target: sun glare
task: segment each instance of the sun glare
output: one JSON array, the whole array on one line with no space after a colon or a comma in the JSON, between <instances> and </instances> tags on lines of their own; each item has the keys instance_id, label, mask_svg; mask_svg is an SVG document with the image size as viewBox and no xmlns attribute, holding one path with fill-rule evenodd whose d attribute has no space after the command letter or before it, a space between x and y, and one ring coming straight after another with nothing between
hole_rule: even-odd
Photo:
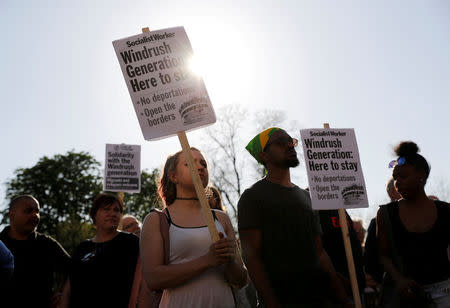
<instances>
[{"instance_id":1,"label":"sun glare","mask_svg":"<svg viewBox=\"0 0 450 308\"><path fill-rule=\"evenodd\" d=\"M249 88L253 86L252 74L258 74L257 70L254 66L254 56L250 56L246 42L233 31L228 31L216 28L213 30L206 30L202 28L200 34L197 38L194 31L192 37L192 42L195 55L188 62L189 71L203 79L210 95L215 99L214 104L241 102L248 100L247 96ZM240 48L229 48L230 44L240 46ZM225 42L234 42L232 44Z\"/></svg>"},{"instance_id":2,"label":"sun glare","mask_svg":"<svg viewBox=\"0 0 450 308\"><path fill-rule=\"evenodd\" d=\"M193 73L198 76L203 77L205 72L202 63L194 56L193 56L189 59L188 64L189 70Z\"/></svg>"}]
</instances>

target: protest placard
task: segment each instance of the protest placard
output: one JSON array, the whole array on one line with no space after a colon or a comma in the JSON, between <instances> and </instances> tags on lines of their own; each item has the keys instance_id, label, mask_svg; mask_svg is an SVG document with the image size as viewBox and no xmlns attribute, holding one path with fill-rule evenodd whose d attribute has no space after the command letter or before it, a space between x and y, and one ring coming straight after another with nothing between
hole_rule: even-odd
<instances>
[{"instance_id":1,"label":"protest placard","mask_svg":"<svg viewBox=\"0 0 450 308\"><path fill-rule=\"evenodd\" d=\"M192 72L188 67L193 54L190 42L183 27L175 27L151 32L145 32L141 34L114 41L113 43L143 135L146 140L154 140L174 135L181 131L187 131L210 124L215 123L216 119L215 114L202 78Z\"/></svg>"},{"instance_id":2,"label":"protest placard","mask_svg":"<svg viewBox=\"0 0 450 308\"><path fill-rule=\"evenodd\" d=\"M156 140L174 135L178 136L193 182L213 243L220 239L203 186L192 156L191 149L185 131L215 123L216 117L203 81L200 76L193 74L189 67L189 62L193 55L192 48L183 26L150 32L148 28L144 28L142 34L115 41L113 43L133 104L145 140Z\"/></svg>"},{"instance_id":3,"label":"protest placard","mask_svg":"<svg viewBox=\"0 0 450 308\"><path fill-rule=\"evenodd\" d=\"M343 237L345 251L351 284L354 303L356 308L362 308L356 274L345 210L347 208L355 208L368 207L368 202L364 179L362 171L356 139L353 129L330 129L328 123L325 123L323 129L306 129L300 130L301 140L303 148L312 204L312 207L317 210L338 209L340 225Z\"/></svg>"},{"instance_id":4,"label":"protest placard","mask_svg":"<svg viewBox=\"0 0 450 308\"><path fill-rule=\"evenodd\" d=\"M106 144L105 159L105 165L103 186L103 190L115 192L125 192L136 193L140 192L141 186L140 154L141 145L111 144Z\"/></svg>"},{"instance_id":5,"label":"protest placard","mask_svg":"<svg viewBox=\"0 0 450 308\"><path fill-rule=\"evenodd\" d=\"M355 134L353 129L336 129L304 129L300 131L312 203L313 209L338 209L361 208L368 207L368 202L365 184L358 151Z\"/></svg>"}]
</instances>

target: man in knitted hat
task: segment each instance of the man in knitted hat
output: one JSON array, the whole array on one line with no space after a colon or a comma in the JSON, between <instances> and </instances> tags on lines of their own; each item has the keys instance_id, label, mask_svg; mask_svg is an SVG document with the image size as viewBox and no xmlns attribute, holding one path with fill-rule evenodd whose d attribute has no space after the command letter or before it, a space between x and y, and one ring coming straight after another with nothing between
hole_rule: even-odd
<instances>
[{"instance_id":1,"label":"man in knitted hat","mask_svg":"<svg viewBox=\"0 0 450 308\"><path fill-rule=\"evenodd\" d=\"M263 307L329 307L328 294L331 286L338 299L345 307L353 305L337 279L336 273L327 254L323 249L320 236L322 232L317 214L312 209L309 193L291 182L290 168L298 166L299 162L295 148L298 142L282 129L274 127L265 130L253 138L246 148L253 157L267 169L267 176L257 182L243 193L238 204L238 224L244 259L251 278L258 292L258 298Z\"/></svg>"}]
</instances>

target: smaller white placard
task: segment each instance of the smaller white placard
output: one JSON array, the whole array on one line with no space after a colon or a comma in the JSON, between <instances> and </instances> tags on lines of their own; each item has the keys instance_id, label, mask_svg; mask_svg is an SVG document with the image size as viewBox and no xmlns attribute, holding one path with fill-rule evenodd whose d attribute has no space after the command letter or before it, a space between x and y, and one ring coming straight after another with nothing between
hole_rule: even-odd
<instances>
[{"instance_id":1,"label":"smaller white placard","mask_svg":"<svg viewBox=\"0 0 450 308\"><path fill-rule=\"evenodd\" d=\"M141 145L111 144L106 144L105 163L105 168L103 186L103 190L107 191L136 193L140 192L141 186L140 154L141 149Z\"/></svg>"},{"instance_id":2,"label":"smaller white placard","mask_svg":"<svg viewBox=\"0 0 450 308\"><path fill-rule=\"evenodd\" d=\"M328 209L339 209L364 208L368 207L368 200L355 134L353 129L333 129L324 128L320 129L306 129L300 130L301 139L305 160L305 165L307 172L311 199L313 209L319 210Z\"/></svg>"}]
</instances>

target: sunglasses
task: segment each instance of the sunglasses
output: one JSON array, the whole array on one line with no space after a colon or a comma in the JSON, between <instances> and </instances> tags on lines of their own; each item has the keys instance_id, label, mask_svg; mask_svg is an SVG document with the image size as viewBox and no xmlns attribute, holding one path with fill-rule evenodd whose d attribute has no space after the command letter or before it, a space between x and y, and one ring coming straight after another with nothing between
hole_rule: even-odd
<instances>
[{"instance_id":1,"label":"sunglasses","mask_svg":"<svg viewBox=\"0 0 450 308\"><path fill-rule=\"evenodd\" d=\"M298 139L289 137L281 137L277 139L267 144L266 143L265 150L269 145L274 144L280 146L285 146L289 144L292 144L293 147L297 147L298 145Z\"/></svg>"},{"instance_id":2,"label":"sunglasses","mask_svg":"<svg viewBox=\"0 0 450 308\"><path fill-rule=\"evenodd\" d=\"M398 159L394 160L391 161L388 165L389 168L394 168L396 166L401 166L405 164L406 162L406 161L405 157L399 157Z\"/></svg>"}]
</instances>

